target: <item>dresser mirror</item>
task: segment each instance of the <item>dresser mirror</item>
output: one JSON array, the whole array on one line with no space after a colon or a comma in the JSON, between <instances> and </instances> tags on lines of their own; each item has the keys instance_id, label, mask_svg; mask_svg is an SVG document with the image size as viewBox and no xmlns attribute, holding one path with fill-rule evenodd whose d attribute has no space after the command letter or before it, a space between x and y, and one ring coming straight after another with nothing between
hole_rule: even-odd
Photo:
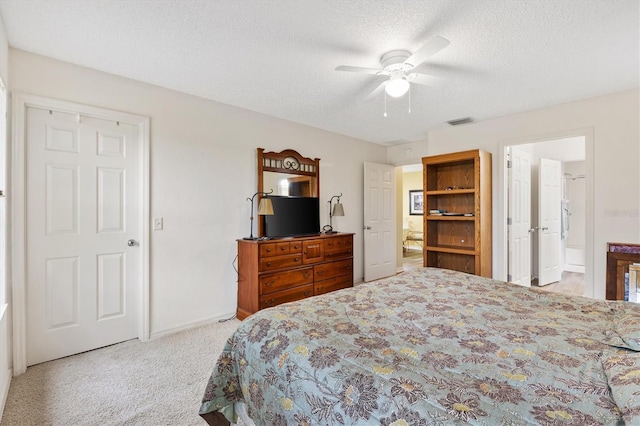
<instances>
[{"instance_id":1,"label":"dresser mirror","mask_svg":"<svg viewBox=\"0 0 640 426\"><path fill-rule=\"evenodd\" d=\"M319 158L315 159L304 157L294 150L289 149L278 152L265 152L263 148L258 148L258 167L257 171L258 181L257 192L269 192L273 190L271 195L282 196L319 198ZM264 217L260 216L258 220L258 236L264 236Z\"/></svg>"},{"instance_id":2,"label":"dresser mirror","mask_svg":"<svg viewBox=\"0 0 640 426\"><path fill-rule=\"evenodd\" d=\"M264 192L268 192L273 188L273 195L288 196L317 197L316 189L317 189L316 181L315 177L266 171L263 174L263 184Z\"/></svg>"}]
</instances>

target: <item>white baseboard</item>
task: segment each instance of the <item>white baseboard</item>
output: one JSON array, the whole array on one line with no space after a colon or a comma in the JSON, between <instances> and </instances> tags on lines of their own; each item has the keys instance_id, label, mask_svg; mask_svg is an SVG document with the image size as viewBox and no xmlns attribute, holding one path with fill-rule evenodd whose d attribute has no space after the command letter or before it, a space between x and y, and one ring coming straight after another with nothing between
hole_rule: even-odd
<instances>
[{"instance_id":1,"label":"white baseboard","mask_svg":"<svg viewBox=\"0 0 640 426\"><path fill-rule=\"evenodd\" d=\"M5 372L6 376L5 382L1 384L2 388L2 392L0 395L0 419L2 418L9 391L11 380L13 372L10 368Z\"/></svg>"},{"instance_id":2,"label":"white baseboard","mask_svg":"<svg viewBox=\"0 0 640 426\"><path fill-rule=\"evenodd\" d=\"M585 266L583 265L577 265L565 264L563 270L563 271L581 273L585 274Z\"/></svg>"},{"instance_id":3,"label":"white baseboard","mask_svg":"<svg viewBox=\"0 0 640 426\"><path fill-rule=\"evenodd\" d=\"M170 334L213 323L218 322L223 319L229 319L235 316L235 312L231 312L226 314L202 320L184 324L176 327L159 331L155 331L150 333L150 341Z\"/></svg>"}]
</instances>

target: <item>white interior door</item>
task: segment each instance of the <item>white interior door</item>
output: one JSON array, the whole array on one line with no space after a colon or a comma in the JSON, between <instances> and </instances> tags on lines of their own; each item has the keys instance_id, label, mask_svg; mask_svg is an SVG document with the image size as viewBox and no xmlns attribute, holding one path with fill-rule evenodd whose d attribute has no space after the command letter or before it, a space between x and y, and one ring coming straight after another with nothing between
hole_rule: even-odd
<instances>
[{"instance_id":1,"label":"white interior door","mask_svg":"<svg viewBox=\"0 0 640 426\"><path fill-rule=\"evenodd\" d=\"M79 115L27 107L26 144L26 252L27 366L134 338L138 336L138 297L140 286L140 249L137 244L142 234L139 222L139 158L138 129L134 125L85 117Z\"/></svg>"},{"instance_id":2,"label":"white interior door","mask_svg":"<svg viewBox=\"0 0 640 426\"><path fill-rule=\"evenodd\" d=\"M508 172L509 177L508 220L508 281L527 287L531 285L531 162L530 153L515 147L509 147L509 156L510 166Z\"/></svg>"},{"instance_id":3,"label":"white interior door","mask_svg":"<svg viewBox=\"0 0 640 426\"><path fill-rule=\"evenodd\" d=\"M562 273L561 244L561 187L562 181L560 161L541 158L539 167L538 190L538 227L538 257L539 269L538 273L539 285L544 285L559 281Z\"/></svg>"},{"instance_id":4,"label":"white interior door","mask_svg":"<svg viewBox=\"0 0 640 426\"><path fill-rule=\"evenodd\" d=\"M395 166L364 162L364 281L370 281L389 276L395 274L396 233L395 180Z\"/></svg>"}]
</instances>

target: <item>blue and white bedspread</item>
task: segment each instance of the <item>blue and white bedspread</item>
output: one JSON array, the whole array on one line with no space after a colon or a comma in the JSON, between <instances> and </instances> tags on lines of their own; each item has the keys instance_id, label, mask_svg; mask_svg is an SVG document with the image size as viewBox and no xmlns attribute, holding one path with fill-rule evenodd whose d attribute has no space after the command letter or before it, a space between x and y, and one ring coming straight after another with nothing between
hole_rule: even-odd
<instances>
[{"instance_id":1,"label":"blue and white bedspread","mask_svg":"<svg viewBox=\"0 0 640 426\"><path fill-rule=\"evenodd\" d=\"M489 425L640 425L640 306L623 302L608 302L553 294L467 274L427 267L413 272L261 311L245 320L229 340L216 365L205 392L200 414L210 425L237 421L233 402L245 402L250 417L259 425L433 425L466 424Z\"/></svg>"}]
</instances>

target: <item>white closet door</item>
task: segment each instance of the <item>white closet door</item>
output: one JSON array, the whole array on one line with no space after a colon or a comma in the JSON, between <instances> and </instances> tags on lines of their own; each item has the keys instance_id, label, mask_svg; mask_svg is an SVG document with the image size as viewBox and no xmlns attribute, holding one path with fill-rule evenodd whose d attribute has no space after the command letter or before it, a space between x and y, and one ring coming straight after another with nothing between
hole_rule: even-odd
<instances>
[{"instance_id":1,"label":"white closet door","mask_svg":"<svg viewBox=\"0 0 640 426\"><path fill-rule=\"evenodd\" d=\"M35 108L27 108L26 161L26 215L27 253L26 257L27 321L27 366L127 340L137 337L140 253L138 242L142 234L138 220L139 146L136 126Z\"/></svg>"}]
</instances>

